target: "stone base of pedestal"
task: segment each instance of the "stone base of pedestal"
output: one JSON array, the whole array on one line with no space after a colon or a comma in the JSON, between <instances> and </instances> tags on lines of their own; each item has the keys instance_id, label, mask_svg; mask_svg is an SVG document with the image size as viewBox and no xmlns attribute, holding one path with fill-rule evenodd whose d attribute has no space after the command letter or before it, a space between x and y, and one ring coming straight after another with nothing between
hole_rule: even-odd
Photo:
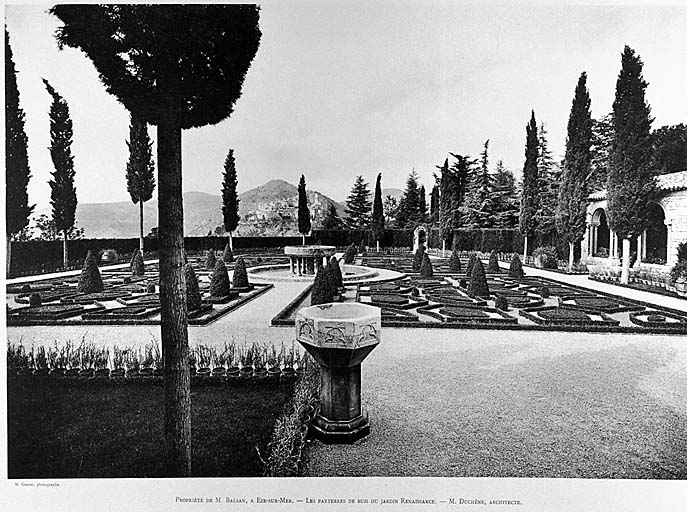
<instances>
[{"instance_id":1,"label":"stone base of pedestal","mask_svg":"<svg viewBox=\"0 0 687 512\"><path fill-rule=\"evenodd\" d=\"M363 411L361 415L349 421L333 421L317 414L310 426L309 432L311 436L326 444L351 444L360 439L367 436L370 432L370 426L367 412Z\"/></svg>"}]
</instances>

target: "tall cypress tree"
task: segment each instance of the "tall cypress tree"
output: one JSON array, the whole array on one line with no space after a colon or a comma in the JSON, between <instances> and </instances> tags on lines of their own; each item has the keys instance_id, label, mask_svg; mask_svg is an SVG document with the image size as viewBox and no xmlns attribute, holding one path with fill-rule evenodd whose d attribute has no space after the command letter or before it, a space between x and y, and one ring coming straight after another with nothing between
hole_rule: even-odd
<instances>
[{"instance_id":1,"label":"tall cypress tree","mask_svg":"<svg viewBox=\"0 0 687 512\"><path fill-rule=\"evenodd\" d=\"M430 218L432 223L434 224L438 222L440 217L440 190L439 186L436 182L432 189L430 196Z\"/></svg>"},{"instance_id":2,"label":"tall cypress tree","mask_svg":"<svg viewBox=\"0 0 687 512\"><path fill-rule=\"evenodd\" d=\"M569 242L569 253L568 270L572 271L574 260L574 245L584 237L586 226L586 211L588 191L587 185L591 167L592 118L590 108L591 102L586 85L587 75L583 71L578 80L568 123L565 158L557 202L555 219L558 234Z\"/></svg>"},{"instance_id":3,"label":"tall cypress tree","mask_svg":"<svg viewBox=\"0 0 687 512\"><path fill-rule=\"evenodd\" d=\"M52 217L56 230L63 234L63 266L66 267L68 262L67 241L69 234L74 227L77 202L74 180L75 175L73 157L71 153L71 147L73 131L68 105L59 93L51 86L47 80L43 79L46 89L53 99L50 111L50 123L51 141L50 152L55 171L51 173L52 177L50 181L51 193Z\"/></svg>"},{"instance_id":4,"label":"tall cypress tree","mask_svg":"<svg viewBox=\"0 0 687 512\"><path fill-rule=\"evenodd\" d=\"M368 184L363 180L362 176L358 175L346 202L348 208L344 211L347 215L346 221L351 228L356 229L366 229L370 223L371 203L369 199L370 192L368 188Z\"/></svg>"},{"instance_id":5,"label":"tall cypress tree","mask_svg":"<svg viewBox=\"0 0 687 512\"><path fill-rule=\"evenodd\" d=\"M650 133L651 125L650 108L645 99L645 91L647 84L643 79L642 70L643 64L640 57L626 44L622 57L622 67L617 80L615 100L613 104L614 136L612 146L607 188L608 212L609 226L623 242L623 254L621 282L626 285L629 279L630 242L650 226L649 204L655 197L657 191L651 168L652 144Z\"/></svg>"},{"instance_id":6,"label":"tall cypress tree","mask_svg":"<svg viewBox=\"0 0 687 512\"><path fill-rule=\"evenodd\" d=\"M376 182L372 213L371 231L374 239L377 245L377 250L379 250L379 246L380 240L383 236L384 232L384 226L385 222L382 199L381 178L381 173L379 173Z\"/></svg>"},{"instance_id":7,"label":"tall cypress tree","mask_svg":"<svg viewBox=\"0 0 687 512\"><path fill-rule=\"evenodd\" d=\"M7 30L5 28L5 112L6 132L5 136L6 144L6 203L7 271L9 275L11 260L11 241L13 236L18 234L28 226L30 216L34 208L28 204L28 183L31 176L28 159L27 148L28 140L24 127L25 115L19 104L19 93L17 85L16 70Z\"/></svg>"},{"instance_id":8,"label":"tall cypress tree","mask_svg":"<svg viewBox=\"0 0 687 512\"><path fill-rule=\"evenodd\" d=\"M233 149L230 148L224 163L224 168L222 188L222 200L223 204L222 208L224 228L229 234L229 246L233 252L233 232L237 229L240 218L238 213L239 209L239 200L237 192L237 176Z\"/></svg>"},{"instance_id":9,"label":"tall cypress tree","mask_svg":"<svg viewBox=\"0 0 687 512\"><path fill-rule=\"evenodd\" d=\"M298 187L298 229L303 237L303 245L305 245L305 236L310 232L311 226L310 212L308 206L307 201L306 184L304 175L301 175Z\"/></svg>"},{"instance_id":10,"label":"tall cypress tree","mask_svg":"<svg viewBox=\"0 0 687 512\"><path fill-rule=\"evenodd\" d=\"M152 143L148 137L147 123L142 119L132 115L130 123L130 140L126 142L129 149L129 159L126 170L127 189L134 204L139 203L139 249L142 257L144 250L143 203L151 199L155 187L154 166L152 158Z\"/></svg>"},{"instance_id":11,"label":"tall cypress tree","mask_svg":"<svg viewBox=\"0 0 687 512\"><path fill-rule=\"evenodd\" d=\"M519 227L521 233L524 237L524 256L527 257L528 242L528 238L533 235L536 227L535 215L539 205L538 196L539 192L538 187L538 176L537 161L539 152L538 147L538 139L537 126L533 109L530 121L526 127L526 137L525 160L523 171L523 184L522 188L520 212Z\"/></svg>"},{"instance_id":12,"label":"tall cypress tree","mask_svg":"<svg viewBox=\"0 0 687 512\"><path fill-rule=\"evenodd\" d=\"M419 222L425 223L428 215L427 208L426 193L424 185L421 185L418 191L418 204Z\"/></svg>"}]
</instances>

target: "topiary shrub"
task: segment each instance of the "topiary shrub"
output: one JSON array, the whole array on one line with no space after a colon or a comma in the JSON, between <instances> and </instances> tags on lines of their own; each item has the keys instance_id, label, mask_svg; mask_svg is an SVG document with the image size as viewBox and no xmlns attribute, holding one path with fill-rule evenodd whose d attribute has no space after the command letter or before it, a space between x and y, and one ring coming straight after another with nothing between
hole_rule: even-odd
<instances>
[{"instance_id":1,"label":"topiary shrub","mask_svg":"<svg viewBox=\"0 0 687 512\"><path fill-rule=\"evenodd\" d=\"M216 260L215 253L213 249L210 249L208 252L206 262L206 269L209 270L214 270L216 267Z\"/></svg>"},{"instance_id":2,"label":"topiary shrub","mask_svg":"<svg viewBox=\"0 0 687 512\"><path fill-rule=\"evenodd\" d=\"M419 272L422 265L423 260L425 252L425 248L424 245L420 245L417 250L414 256L412 267L413 272Z\"/></svg>"},{"instance_id":3,"label":"topiary shrub","mask_svg":"<svg viewBox=\"0 0 687 512\"><path fill-rule=\"evenodd\" d=\"M536 249L533 254L535 260L535 264L538 268L551 269L557 269L557 263L558 257L556 248L552 246L543 246Z\"/></svg>"},{"instance_id":4,"label":"topiary shrub","mask_svg":"<svg viewBox=\"0 0 687 512\"><path fill-rule=\"evenodd\" d=\"M330 290L333 300L337 299L339 295L339 290L337 284L335 272L333 267L330 262L325 268L327 277L327 281L329 284Z\"/></svg>"},{"instance_id":5,"label":"topiary shrub","mask_svg":"<svg viewBox=\"0 0 687 512\"><path fill-rule=\"evenodd\" d=\"M416 297L420 296L420 293L418 288L416 287L412 287L411 292L411 296Z\"/></svg>"},{"instance_id":6,"label":"topiary shrub","mask_svg":"<svg viewBox=\"0 0 687 512\"><path fill-rule=\"evenodd\" d=\"M433 268L429 257L427 253L424 253L422 263L420 269L420 276L424 278L431 278L434 276L433 272Z\"/></svg>"},{"instance_id":7,"label":"topiary shrub","mask_svg":"<svg viewBox=\"0 0 687 512\"><path fill-rule=\"evenodd\" d=\"M92 250L89 250L87 254L77 288L79 292L86 293L90 293L99 292L104 290L104 285L100 274L95 256Z\"/></svg>"},{"instance_id":8,"label":"topiary shrub","mask_svg":"<svg viewBox=\"0 0 687 512\"><path fill-rule=\"evenodd\" d=\"M477 256L476 253L472 252L469 257L468 260L466 267L466 274L468 277L471 276L472 271L477 260Z\"/></svg>"},{"instance_id":9,"label":"topiary shrub","mask_svg":"<svg viewBox=\"0 0 687 512\"><path fill-rule=\"evenodd\" d=\"M468 296L473 297L489 297L490 293L484 268L480 259L476 259L470 277L470 282L467 291Z\"/></svg>"},{"instance_id":10,"label":"topiary shrub","mask_svg":"<svg viewBox=\"0 0 687 512\"><path fill-rule=\"evenodd\" d=\"M311 305L315 305L329 303L333 302L333 296L329 281L328 272L326 267L321 267L316 274L311 291Z\"/></svg>"},{"instance_id":11,"label":"topiary shrub","mask_svg":"<svg viewBox=\"0 0 687 512\"><path fill-rule=\"evenodd\" d=\"M488 262L487 272L492 273L498 273L500 272L500 268L498 263L498 259L495 251L492 251L489 258L489 264Z\"/></svg>"},{"instance_id":12,"label":"topiary shrub","mask_svg":"<svg viewBox=\"0 0 687 512\"><path fill-rule=\"evenodd\" d=\"M462 266L458 251L454 249L450 257L449 262L449 271L452 272L458 273L462 271Z\"/></svg>"},{"instance_id":13,"label":"topiary shrub","mask_svg":"<svg viewBox=\"0 0 687 512\"><path fill-rule=\"evenodd\" d=\"M200 308L202 300L197 277L191 264L186 264L185 267L186 292L187 304L187 309L191 312Z\"/></svg>"},{"instance_id":14,"label":"topiary shrub","mask_svg":"<svg viewBox=\"0 0 687 512\"><path fill-rule=\"evenodd\" d=\"M543 298L549 298L550 296L550 291L548 287L546 286L542 286L539 290L539 295Z\"/></svg>"},{"instance_id":15,"label":"topiary shrub","mask_svg":"<svg viewBox=\"0 0 687 512\"><path fill-rule=\"evenodd\" d=\"M506 296L504 296L500 295L496 297L495 302L495 307L500 310L504 311L508 311L509 307L508 301Z\"/></svg>"},{"instance_id":16,"label":"topiary shrub","mask_svg":"<svg viewBox=\"0 0 687 512\"><path fill-rule=\"evenodd\" d=\"M234 269L233 278L233 283L234 287L239 288L245 288L250 287L245 262L242 256L239 256L236 261Z\"/></svg>"},{"instance_id":17,"label":"topiary shrub","mask_svg":"<svg viewBox=\"0 0 687 512\"><path fill-rule=\"evenodd\" d=\"M126 275L123 279L124 284L130 284L131 282L131 277L127 276Z\"/></svg>"},{"instance_id":18,"label":"topiary shrub","mask_svg":"<svg viewBox=\"0 0 687 512\"><path fill-rule=\"evenodd\" d=\"M347 247L347 248L344 254L343 259L345 264L352 264L354 263L357 252L355 247L353 243Z\"/></svg>"},{"instance_id":19,"label":"topiary shrub","mask_svg":"<svg viewBox=\"0 0 687 512\"><path fill-rule=\"evenodd\" d=\"M28 284L24 284L21 288L21 292L22 294L26 294L30 293L32 289L30 285Z\"/></svg>"},{"instance_id":20,"label":"topiary shrub","mask_svg":"<svg viewBox=\"0 0 687 512\"><path fill-rule=\"evenodd\" d=\"M222 258L225 263L230 263L234 262L234 257L233 252L229 244L230 243L227 243L224 249Z\"/></svg>"},{"instance_id":21,"label":"topiary shrub","mask_svg":"<svg viewBox=\"0 0 687 512\"><path fill-rule=\"evenodd\" d=\"M509 270L508 274L510 278L521 279L525 275L523 270L522 263L517 253L515 253L510 263Z\"/></svg>"},{"instance_id":22,"label":"topiary shrub","mask_svg":"<svg viewBox=\"0 0 687 512\"><path fill-rule=\"evenodd\" d=\"M42 300L40 294L35 292L30 294L29 299L29 306L32 307L37 307L42 305Z\"/></svg>"},{"instance_id":23,"label":"topiary shrub","mask_svg":"<svg viewBox=\"0 0 687 512\"><path fill-rule=\"evenodd\" d=\"M331 266L331 271L333 272L337 289L343 291L344 288L342 272L341 271L338 260L335 256L332 256L329 261L329 265Z\"/></svg>"},{"instance_id":24,"label":"topiary shrub","mask_svg":"<svg viewBox=\"0 0 687 512\"><path fill-rule=\"evenodd\" d=\"M366 245L364 240L362 238L361 240L358 247L358 252L362 254L365 253L366 249Z\"/></svg>"},{"instance_id":25,"label":"topiary shrub","mask_svg":"<svg viewBox=\"0 0 687 512\"><path fill-rule=\"evenodd\" d=\"M223 297L230 294L231 286L231 282L228 275L227 269L223 261L221 259L216 261L215 267L211 276L210 287L210 295L213 297Z\"/></svg>"},{"instance_id":26,"label":"topiary shrub","mask_svg":"<svg viewBox=\"0 0 687 512\"><path fill-rule=\"evenodd\" d=\"M467 288L468 284L467 280L465 279L460 279L459 283L459 287L464 289Z\"/></svg>"},{"instance_id":27,"label":"topiary shrub","mask_svg":"<svg viewBox=\"0 0 687 512\"><path fill-rule=\"evenodd\" d=\"M152 294L156 292L156 285L152 283L149 283L146 288L146 292L150 294ZM188 263L187 264L188 266Z\"/></svg>"},{"instance_id":28,"label":"topiary shrub","mask_svg":"<svg viewBox=\"0 0 687 512\"><path fill-rule=\"evenodd\" d=\"M140 251L136 249L132 257L130 264L131 274L135 276L140 276L144 275L145 271L144 261Z\"/></svg>"}]
</instances>

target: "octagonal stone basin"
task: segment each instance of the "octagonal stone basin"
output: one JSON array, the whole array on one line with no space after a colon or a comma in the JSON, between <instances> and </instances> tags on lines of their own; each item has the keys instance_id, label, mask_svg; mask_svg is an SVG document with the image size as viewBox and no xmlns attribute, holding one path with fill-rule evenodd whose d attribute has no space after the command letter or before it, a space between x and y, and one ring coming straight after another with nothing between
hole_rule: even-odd
<instances>
[{"instance_id":1,"label":"octagonal stone basin","mask_svg":"<svg viewBox=\"0 0 687 512\"><path fill-rule=\"evenodd\" d=\"M332 255L336 252L336 246L316 245L304 245L302 246L288 246L284 247L284 254L288 256L311 257L322 257L326 256L328 257Z\"/></svg>"}]
</instances>

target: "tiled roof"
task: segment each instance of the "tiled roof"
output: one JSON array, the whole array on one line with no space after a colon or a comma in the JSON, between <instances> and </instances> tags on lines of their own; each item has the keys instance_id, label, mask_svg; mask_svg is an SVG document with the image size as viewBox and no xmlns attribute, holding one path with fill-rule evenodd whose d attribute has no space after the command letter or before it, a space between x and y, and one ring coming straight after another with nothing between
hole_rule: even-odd
<instances>
[{"instance_id":1,"label":"tiled roof","mask_svg":"<svg viewBox=\"0 0 687 512\"><path fill-rule=\"evenodd\" d=\"M675 173L660 175L656 177L659 190L666 192L669 192L683 190L687 190L687 170ZM595 191L589 195L589 199L593 201L598 201L606 198L606 190Z\"/></svg>"}]
</instances>

